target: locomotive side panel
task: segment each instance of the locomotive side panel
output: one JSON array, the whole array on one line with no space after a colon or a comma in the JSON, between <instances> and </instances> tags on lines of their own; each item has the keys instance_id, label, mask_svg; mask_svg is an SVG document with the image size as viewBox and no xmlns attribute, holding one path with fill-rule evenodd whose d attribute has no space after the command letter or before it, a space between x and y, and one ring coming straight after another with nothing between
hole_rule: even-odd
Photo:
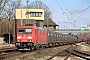
<instances>
[{"instance_id":1,"label":"locomotive side panel","mask_svg":"<svg viewBox=\"0 0 90 60\"><path fill-rule=\"evenodd\" d=\"M44 30L37 29L37 35L36 33L37 37L36 39L37 39L36 43L37 41L37 44L47 44L47 32L48 31Z\"/></svg>"}]
</instances>

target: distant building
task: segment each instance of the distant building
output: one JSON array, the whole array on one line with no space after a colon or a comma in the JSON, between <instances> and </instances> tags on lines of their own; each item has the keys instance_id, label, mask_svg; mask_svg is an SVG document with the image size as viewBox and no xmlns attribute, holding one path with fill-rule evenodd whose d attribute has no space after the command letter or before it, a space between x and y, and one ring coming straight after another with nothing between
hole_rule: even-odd
<instances>
[{"instance_id":1,"label":"distant building","mask_svg":"<svg viewBox=\"0 0 90 60\"><path fill-rule=\"evenodd\" d=\"M16 19L22 19L20 18L25 19L30 19L33 20L31 19L38 20L44 20L44 10L42 9L21 9L23 10L19 9L16 9ZM22 10L22 14L21 12ZM21 18L21 16L22 16L22 17Z\"/></svg>"},{"instance_id":2,"label":"distant building","mask_svg":"<svg viewBox=\"0 0 90 60\"><path fill-rule=\"evenodd\" d=\"M81 25L81 30L90 30L90 25Z\"/></svg>"},{"instance_id":3,"label":"distant building","mask_svg":"<svg viewBox=\"0 0 90 60\"><path fill-rule=\"evenodd\" d=\"M47 29L47 25L48 25L48 29L51 30L57 29L56 28L56 26L58 26L55 22L50 19L49 19L47 24L47 20L44 20L44 10L42 9L27 9L29 10L25 9L22 9L22 13L21 13L21 9L16 9L16 14L15 25L16 27L20 25L21 25L21 16L22 18L22 25L24 25L28 23L28 24L32 24L38 26L43 27ZM22 17L21 15L22 14Z\"/></svg>"},{"instance_id":4,"label":"distant building","mask_svg":"<svg viewBox=\"0 0 90 60\"><path fill-rule=\"evenodd\" d=\"M87 25L87 29L90 30L90 25Z\"/></svg>"},{"instance_id":5,"label":"distant building","mask_svg":"<svg viewBox=\"0 0 90 60\"><path fill-rule=\"evenodd\" d=\"M83 30L87 29L87 25L81 25L81 30Z\"/></svg>"},{"instance_id":6,"label":"distant building","mask_svg":"<svg viewBox=\"0 0 90 60\"><path fill-rule=\"evenodd\" d=\"M45 29L54 30L56 29L56 26L58 26L55 22L50 19L47 21L48 20L44 20L44 25L43 26Z\"/></svg>"},{"instance_id":7,"label":"distant building","mask_svg":"<svg viewBox=\"0 0 90 60\"><path fill-rule=\"evenodd\" d=\"M32 24L32 25L36 25L36 26L42 26L41 22L42 23L43 20L44 20L44 10L43 9L22 9L22 10L21 9L16 9L16 19L15 19L15 23L17 24L14 26L25 25L25 24ZM22 19L22 22L21 22L21 19ZM22 12L21 12L22 11ZM40 25L41 24L41 25Z\"/></svg>"}]
</instances>

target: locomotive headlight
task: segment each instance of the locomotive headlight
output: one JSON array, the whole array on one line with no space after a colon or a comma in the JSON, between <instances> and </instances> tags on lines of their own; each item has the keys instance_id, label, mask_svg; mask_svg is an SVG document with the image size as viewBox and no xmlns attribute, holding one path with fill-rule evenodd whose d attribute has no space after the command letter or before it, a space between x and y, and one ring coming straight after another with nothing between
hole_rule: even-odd
<instances>
[{"instance_id":1,"label":"locomotive headlight","mask_svg":"<svg viewBox=\"0 0 90 60\"><path fill-rule=\"evenodd\" d=\"M32 39L32 37L30 36L28 36L28 39Z\"/></svg>"},{"instance_id":2,"label":"locomotive headlight","mask_svg":"<svg viewBox=\"0 0 90 60\"><path fill-rule=\"evenodd\" d=\"M20 41L19 39L18 42Z\"/></svg>"},{"instance_id":3,"label":"locomotive headlight","mask_svg":"<svg viewBox=\"0 0 90 60\"><path fill-rule=\"evenodd\" d=\"M20 46L20 43L16 43L16 45Z\"/></svg>"},{"instance_id":4,"label":"locomotive headlight","mask_svg":"<svg viewBox=\"0 0 90 60\"><path fill-rule=\"evenodd\" d=\"M20 46L20 43L17 44Z\"/></svg>"},{"instance_id":5,"label":"locomotive headlight","mask_svg":"<svg viewBox=\"0 0 90 60\"><path fill-rule=\"evenodd\" d=\"M17 36L17 39L21 39L22 37L21 36Z\"/></svg>"},{"instance_id":6,"label":"locomotive headlight","mask_svg":"<svg viewBox=\"0 0 90 60\"><path fill-rule=\"evenodd\" d=\"M30 43L32 40L29 40Z\"/></svg>"}]
</instances>

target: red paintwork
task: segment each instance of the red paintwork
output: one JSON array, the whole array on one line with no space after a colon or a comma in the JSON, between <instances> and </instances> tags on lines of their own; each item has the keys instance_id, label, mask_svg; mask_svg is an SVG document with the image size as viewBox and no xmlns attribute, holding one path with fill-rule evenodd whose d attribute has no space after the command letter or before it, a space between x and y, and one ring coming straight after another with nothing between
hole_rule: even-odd
<instances>
[{"instance_id":1,"label":"red paintwork","mask_svg":"<svg viewBox=\"0 0 90 60\"><path fill-rule=\"evenodd\" d=\"M27 42L38 43L46 43L47 41L47 31L45 30L40 30L36 28L38 27L34 26L18 26L17 30L19 28L32 28L32 34L26 34L22 33L24 34L18 34L17 32L16 37L20 36L21 38L18 39L17 37L16 42L26 42L29 43ZM30 39L28 39L28 35L29 36L33 37ZM17 31L18 33L18 30ZM19 40L20 41L18 41L18 40ZM30 40L31 40L31 41L30 42Z\"/></svg>"},{"instance_id":2,"label":"red paintwork","mask_svg":"<svg viewBox=\"0 0 90 60\"><path fill-rule=\"evenodd\" d=\"M47 42L47 32L44 30L37 30L37 36L36 34L37 38L36 37L37 41L37 42L42 43Z\"/></svg>"}]
</instances>

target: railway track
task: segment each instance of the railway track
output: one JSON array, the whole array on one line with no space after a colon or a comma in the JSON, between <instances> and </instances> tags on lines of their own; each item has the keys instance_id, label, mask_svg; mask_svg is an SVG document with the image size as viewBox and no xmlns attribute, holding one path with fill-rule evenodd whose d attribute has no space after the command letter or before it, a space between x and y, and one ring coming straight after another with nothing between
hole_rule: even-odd
<instances>
[{"instance_id":1,"label":"railway track","mask_svg":"<svg viewBox=\"0 0 90 60\"><path fill-rule=\"evenodd\" d=\"M0 60L2 60L6 59L6 60L10 58L13 58L18 56L22 58L23 58L31 54L37 53L34 51L29 51L31 52L27 51L21 51L23 52L19 51L11 51L13 52L9 52L2 54L0 54Z\"/></svg>"},{"instance_id":2,"label":"railway track","mask_svg":"<svg viewBox=\"0 0 90 60\"><path fill-rule=\"evenodd\" d=\"M47 59L48 60L50 60L63 53L64 52L66 52L66 50L71 48L72 46L71 44L71 46L61 51Z\"/></svg>"},{"instance_id":3,"label":"railway track","mask_svg":"<svg viewBox=\"0 0 90 60\"><path fill-rule=\"evenodd\" d=\"M15 50L8 52L10 51L6 51L4 54L0 54L0 60L6 60L9 59L7 60L11 59L12 60L12 59L17 57L21 59L26 57L29 56L33 56L35 54L39 54L37 53L41 50L45 50L44 51L48 49L50 50L51 49L56 49L56 47L51 47L53 48L44 48L46 49L43 48L38 50L32 51L16 51L18 50L14 51ZM68 47L69 47L69 46L68 45ZM62 48L62 50L63 50L63 49Z\"/></svg>"},{"instance_id":4,"label":"railway track","mask_svg":"<svg viewBox=\"0 0 90 60\"><path fill-rule=\"evenodd\" d=\"M76 49L78 47L74 45L69 46L61 50L61 51L47 59L45 60L51 60L57 56L62 56L63 55L63 53L66 53L66 55L64 55L65 57L64 57L64 60L67 60L71 55L80 57L87 60L90 60L90 54L86 54L85 52L84 53L83 52L81 52ZM31 56L41 50L35 50L35 51L24 51L24 52L21 52L21 51L11 51L11 52L7 52L3 54L0 54L0 60L5 60L6 59L7 60L7 58L10 58L11 59L11 58L14 58L18 56L20 57L20 59L24 58L24 57ZM47 48L46 48L47 49ZM55 49L56 49L56 48ZM42 49L41 49L42 50ZM9 60L9 59L8 60Z\"/></svg>"},{"instance_id":5,"label":"railway track","mask_svg":"<svg viewBox=\"0 0 90 60\"><path fill-rule=\"evenodd\" d=\"M9 48L4 48L0 49L0 52L3 52L11 50L16 50L18 48L14 47L7 47Z\"/></svg>"},{"instance_id":6,"label":"railway track","mask_svg":"<svg viewBox=\"0 0 90 60\"><path fill-rule=\"evenodd\" d=\"M27 52L23 51L25 52L18 51L16 47L7 47L5 48L1 48L0 51L0 60L1 60L12 57L22 55L25 53L29 53Z\"/></svg>"},{"instance_id":7,"label":"railway track","mask_svg":"<svg viewBox=\"0 0 90 60\"><path fill-rule=\"evenodd\" d=\"M0 60L2 60L7 57L9 57L10 54L12 54L12 51L16 51L17 48L15 47L8 47L4 46L3 48L0 48Z\"/></svg>"},{"instance_id":8,"label":"railway track","mask_svg":"<svg viewBox=\"0 0 90 60\"><path fill-rule=\"evenodd\" d=\"M3 49L0 49L1 54L0 55L0 60L2 60L6 59L6 60L10 58L14 58L14 57L18 56L22 58L23 58L29 55L34 54L37 52L35 51L43 50L45 48L41 48L37 50L33 51L27 50L28 49L24 50L25 49L21 50L16 50L16 48L7 48Z\"/></svg>"},{"instance_id":9,"label":"railway track","mask_svg":"<svg viewBox=\"0 0 90 60\"><path fill-rule=\"evenodd\" d=\"M70 47L54 55L47 59L47 60L51 60L57 56L61 54L63 54L63 52L68 52L67 56L63 59L65 60L69 60L67 59L72 55L82 58L88 60L90 60L90 54L88 54L81 52L76 49L78 47L74 45L75 46L70 46Z\"/></svg>"},{"instance_id":10,"label":"railway track","mask_svg":"<svg viewBox=\"0 0 90 60\"><path fill-rule=\"evenodd\" d=\"M4 60L3 59L11 57L22 53L14 51L12 52L5 52L4 54L0 54L0 60Z\"/></svg>"},{"instance_id":11,"label":"railway track","mask_svg":"<svg viewBox=\"0 0 90 60\"><path fill-rule=\"evenodd\" d=\"M74 55L81 58L88 60L90 60L90 54L85 53L81 52L76 49L67 49L66 51L71 54L65 58L64 60L67 60L70 56L70 55Z\"/></svg>"}]
</instances>

